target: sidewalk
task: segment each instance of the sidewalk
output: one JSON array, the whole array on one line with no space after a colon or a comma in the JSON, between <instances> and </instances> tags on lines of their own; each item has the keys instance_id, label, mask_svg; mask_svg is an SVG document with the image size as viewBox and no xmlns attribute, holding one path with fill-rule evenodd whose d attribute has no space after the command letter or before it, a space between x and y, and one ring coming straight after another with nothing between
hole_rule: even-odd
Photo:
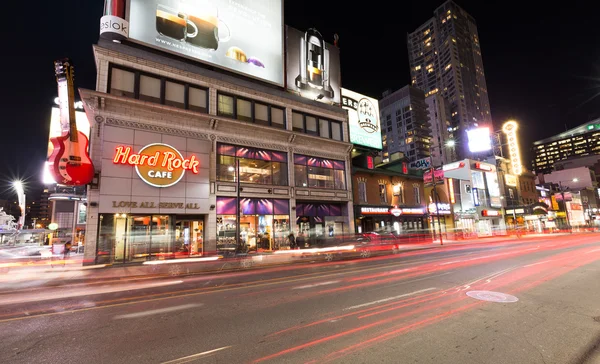
<instances>
[{"instance_id":1,"label":"sidewalk","mask_svg":"<svg viewBox=\"0 0 600 364\"><path fill-rule=\"evenodd\" d=\"M278 265L288 265L306 263L314 260L310 258L298 259L290 254L272 254L268 255L250 255L239 258L218 259L217 257L174 260L152 261L137 264L115 265L98 265L82 266L82 256L71 257L64 265L48 261L44 264L32 266L19 267L11 270L7 273L0 273L0 290L4 292L8 289L56 286L78 283L92 283L103 282L107 283L137 279L164 277L193 274L214 273L237 270L253 267L266 267ZM469 245L491 243L506 241L520 241L525 242L534 238L549 238L589 233L555 233L553 234L534 234L522 235L520 239L515 236L494 236L481 238L460 240L444 240L441 245L439 239L430 243L400 245L400 253L425 249L439 248L444 246Z\"/></svg>"}]
</instances>

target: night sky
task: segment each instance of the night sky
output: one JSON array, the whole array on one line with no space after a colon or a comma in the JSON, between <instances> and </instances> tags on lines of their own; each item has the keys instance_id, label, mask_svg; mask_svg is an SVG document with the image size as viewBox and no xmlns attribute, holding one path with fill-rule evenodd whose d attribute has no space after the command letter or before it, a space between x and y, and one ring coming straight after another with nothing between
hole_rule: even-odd
<instances>
[{"instance_id":1,"label":"night sky","mask_svg":"<svg viewBox=\"0 0 600 364\"><path fill-rule=\"evenodd\" d=\"M521 122L522 148L526 165L530 165L530 147L532 142L582 124L600 115L600 75L600 34L597 22L600 6L597 2L569 1L566 6L554 7L547 2L505 1L455 1L477 20L493 120L497 127L511 117ZM4 39L14 37L3 46L10 51L4 53L1 61L4 79L1 102L4 131L0 135L0 142L5 148L0 158L0 194L13 198L8 182L18 177L30 182L28 194L36 194L41 180L41 170L46 154L50 108L56 93L53 60L70 56L75 66L75 87L94 89L96 73L91 45L98 40L99 22L103 9L103 0L65 0L35 2L35 11L24 16L5 18L3 26ZM370 1L358 7L351 6L352 2L340 1L297 1L285 1L285 23L300 30L315 26L331 44L334 34L338 33L341 55L343 87L377 98L387 89L397 90L410 82L406 41L406 34L433 16L433 10L444 1ZM10 7L22 6L22 2L11 2L5 13L24 14L23 10ZM394 3L394 9L379 7Z\"/></svg>"}]
</instances>

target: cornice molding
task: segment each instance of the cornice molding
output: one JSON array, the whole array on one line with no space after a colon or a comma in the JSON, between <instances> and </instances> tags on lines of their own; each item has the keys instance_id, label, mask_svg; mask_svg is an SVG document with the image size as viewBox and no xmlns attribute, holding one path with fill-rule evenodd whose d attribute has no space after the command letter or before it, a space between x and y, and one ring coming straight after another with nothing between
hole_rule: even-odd
<instances>
[{"instance_id":1,"label":"cornice molding","mask_svg":"<svg viewBox=\"0 0 600 364\"><path fill-rule=\"evenodd\" d=\"M206 140L210 140L209 135L205 133L196 132L187 130L183 130L178 128L174 128L143 123L135 121L126 120L107 117L104 124L109 125L141 130L155 132L164 134L168 134L192 138Z\"/></svg>"}]
</instances>

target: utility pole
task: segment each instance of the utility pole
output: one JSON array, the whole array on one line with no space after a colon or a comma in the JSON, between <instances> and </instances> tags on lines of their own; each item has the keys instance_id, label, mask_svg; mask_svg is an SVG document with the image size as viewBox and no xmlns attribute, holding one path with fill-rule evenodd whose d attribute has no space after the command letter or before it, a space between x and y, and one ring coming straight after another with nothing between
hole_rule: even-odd
<instances>
[{"instance_id":1,"label":"utility pole","mask_svg":"<svg viewBox=\"0 0 600 364\"><path fill-rule=\"evenodd\" d=\"M240 219L241 221L240 214L241 207L240 190L240 161L236 157L236 182L237 184L236 189L237 193L236 204L236 226L235 233L236 251L240 252L242 251L240 237L241 233L240 228Z\"/></svg>"},{"instance_id":2,"label":"utility pole","mask_svg":"<svg viewBox=\"0 0 600 364\"><path fill-rule=\"evenodd\" d=\"M433 202L435 205L436 209L437 221L439 229L440 245L443 245L442 229L440 221L439 206L438 207L439 196L437 195L436 182L434 171L433 155L431 145L429 149L430 153L430 161L431 165L430 167L432 179L432 184ZM435 223L434 225L434 229L433 230L435 236ZM432 222L433 224L433 220L432 218Z\"/></svg>"}]
</instances>

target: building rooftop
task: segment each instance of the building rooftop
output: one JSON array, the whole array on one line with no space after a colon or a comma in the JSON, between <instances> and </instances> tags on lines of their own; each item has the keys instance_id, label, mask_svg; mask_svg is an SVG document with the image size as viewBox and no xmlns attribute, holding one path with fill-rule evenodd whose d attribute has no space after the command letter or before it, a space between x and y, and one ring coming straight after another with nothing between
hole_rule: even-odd
<instances>
[{"instance_id":1,"label":"building rooftop","mask_svg":"<svg viewBox=\"0 0 600 364\"><path fill-rule=\"evenodd\" d=\"M547 143L560 140L578 135L587 133L593 131L600 131L600 118L598 118L581 125L575 128L566 131L548 138L536 141L532 144L537 145L545 144Z\"/></svg>"}]
</instances>

